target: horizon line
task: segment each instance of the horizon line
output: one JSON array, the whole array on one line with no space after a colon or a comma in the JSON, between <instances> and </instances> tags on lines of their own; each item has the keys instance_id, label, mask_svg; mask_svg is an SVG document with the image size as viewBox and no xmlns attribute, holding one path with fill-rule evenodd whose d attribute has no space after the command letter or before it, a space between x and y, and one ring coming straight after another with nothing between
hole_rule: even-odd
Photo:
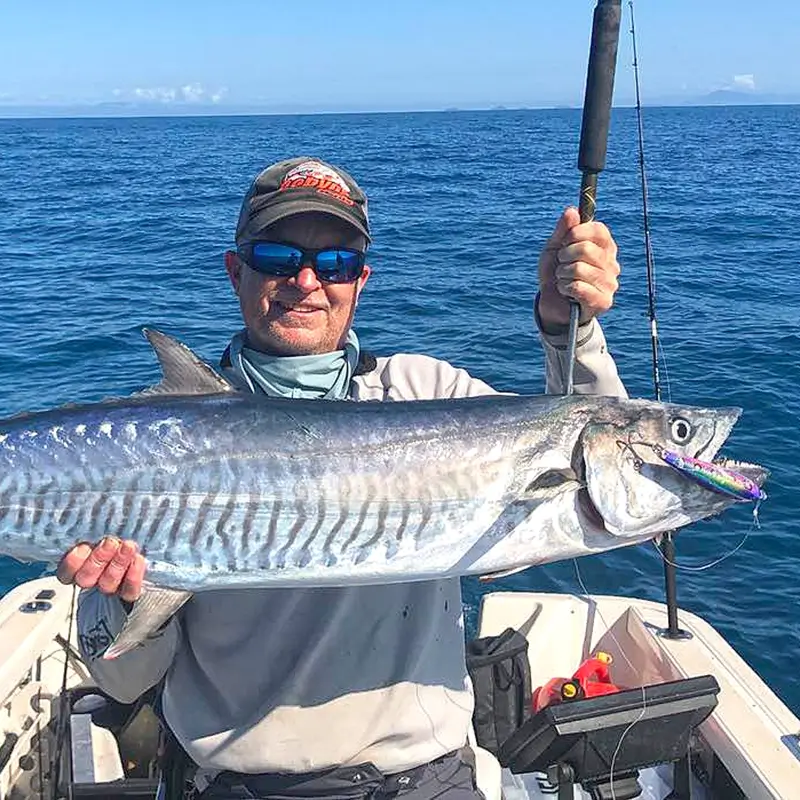
<instances>
[{"instance_id":1,"label":"horizon line","mask_svg":"<svg viewBox=\"0 0 800 800\"><path fill-rule=\"evenodd\" d=\"M247 105L224 107L211 105L171 104L161 107L153 103L136 107L129 104L119 104L117 112L108 108L117 106L112 101L92 104L57 104L40 106L20 104L9 106L0 105L0 119L80 119L202 117L287 116L421 114L540 111L580 111L584 106L577 104L560 103L546 104L529 104L455 105L430 108L364 109L312 109L308 110L252 107ZM660 102L644 102L639 105L644 108L728 107L755 106L800 106L800 99L744 98L738 94L734 102L714 102L708 98L664 100ZM625 109L636 108L636 101L622 101L612 104L612 109Z\"/></svg>"}]
</instances>

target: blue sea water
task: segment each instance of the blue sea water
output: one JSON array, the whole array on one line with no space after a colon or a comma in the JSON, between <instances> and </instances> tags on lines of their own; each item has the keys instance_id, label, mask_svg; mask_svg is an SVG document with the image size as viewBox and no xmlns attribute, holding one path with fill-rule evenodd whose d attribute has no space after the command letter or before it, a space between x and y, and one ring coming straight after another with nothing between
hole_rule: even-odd
<instances>
[{"instance_id":1,"label":"blue sea water","mask_svg":"<svg viewBox=\"0 0 800 800\"><path fill-rule=\"evenodd\" d=\"M0 415L125 393L157 379L157 364L140 331L147 324L177 335L213 363L240 320L222 266L222 252L231 242L240 200L251 178L267 163L295 154L316 154L350 169L368 192L374 232L373 276L358 310L357 329L364 346L376 352L419 351L449 360L506 391L537 392L543 390L543 359L531 320L537 254L563 206L576 202L580 177L575 163L581 113L575 110L517 111L254 117L0 120ZM679 603L710 621L792 709L800 714L800 547L797 542L800 474L797 451L800 320L793 207L800 156L800 107L646 108L644 131L659 321L664 358L661 374L673 401L741 406L745 411L727 449L731 455L765 464L773 471L758 530L744 506L682 531L677 538L679 562L697 568L733 550L751 530L741 549L711 569L678 572ZM610 346L631 395L653 395L635 112L619 108L613 113L607 165L599 181L598 216L611 227L620 246L621 284L617 305L603 320ZM651 544L579 560L580 575L588 591L663 599L663 564ZM527 571L492 585L496 588L581 591L572 561ZM0 558L0 594L43 570ZM482 588L467 579L464 596L471 625Z\"/></svg>"}]
</instances>

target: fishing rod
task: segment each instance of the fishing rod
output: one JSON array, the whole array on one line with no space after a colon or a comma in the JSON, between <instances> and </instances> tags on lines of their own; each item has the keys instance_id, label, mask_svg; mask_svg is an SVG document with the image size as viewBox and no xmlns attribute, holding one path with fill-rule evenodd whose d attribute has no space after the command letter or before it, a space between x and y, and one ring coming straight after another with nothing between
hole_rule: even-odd
<instances>
[{"instance_id":1,"label":"fishing rod","mask_svg":"<svg viewBox=\"0 0 800 800\"><path fill-rule=\"evenodd\" d=\"M594 220L596 204L597 179L605 164L621 17L621 0L598 0L594 11L591 42L587 73L578 160L578 168L583 172L579 200L579 213L581 223ZM574 367L581 308L579 303L571 300L567 356L566 395L572 394L574 389Z\"/></svg>"},{"instance_id":2,"label":"fishing rod","mask_svg":"<svg viewBox=\"0 0 800 800\"><path fill-rule=\"evenodd\" d=\"M643 223L648 294L648 314L650 325L654 394L657 401L662 400L658 360L659 345L655 293L655 273L650 234L647 186L645 166L643 124L640 96L638 60L634 15L633 0L629 0L631 27L633 66L635 87L639 157L639 164L642 198ZM680 629L678 623L677 586L675 559L676 552L673 532L668 530L662 535L659 546L664 564L665 591L668 623L666 628L661 632L665 637L673 639L685 638L689 635Z\"/></svg>"}]
</instances>

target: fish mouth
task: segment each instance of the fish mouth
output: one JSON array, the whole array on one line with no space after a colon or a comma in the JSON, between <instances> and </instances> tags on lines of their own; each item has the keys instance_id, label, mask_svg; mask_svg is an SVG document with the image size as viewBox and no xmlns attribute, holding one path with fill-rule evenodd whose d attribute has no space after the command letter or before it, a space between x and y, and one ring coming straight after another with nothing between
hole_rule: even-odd
<instances>
[{"instance_id":1,"label":"fish mouth","mask_svg":"<svg viewBox=\"0 0 800 800\"><path fill-rule=\"evenodd\" d=\"M724 445L742 413L742 409L738 407L715 408L716 418L712 434L707 441L699 446L694 454L695 458L716 463L716 457L720 449Z\"/></svg>"},{"instance_id":2,"label":"fish mouth","mask_svg":"<svg viewBox=\"0 0 800 800\"><path fill-rule=\"evenodd\" d=\"M718 456L713 459L712 463L723 468L740 474L753 481L760 489L765 484L770 475L770 470L763 466L758 464L733 459L723 456Z\"/></svg>"},{"instance_id":3,"label":"fish mouth","mask_svg":"<svg viewBox=\"0 0 800 800\"><path fill-rule=\"evenodd\" d=\"M732 430L741 416L743 410L738 407L726 407L716 409L718 416L713 434L705 444L699 447L694 457L699 460L704 460L717 466L744 476L755 482L760 488L766 481L770 473L765 467L754 463L733 459L723 455L719 451L725 445Z\"/></svg>"}]
</instances>

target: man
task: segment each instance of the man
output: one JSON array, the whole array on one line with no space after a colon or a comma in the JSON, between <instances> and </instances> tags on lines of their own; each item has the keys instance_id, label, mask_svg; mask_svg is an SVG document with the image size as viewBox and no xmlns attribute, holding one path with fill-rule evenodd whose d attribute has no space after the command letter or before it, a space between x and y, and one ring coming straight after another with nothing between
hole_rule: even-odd
<instances>
[{"instance_id":1,"label":"man","mask_svg":"<svg viewBox=\"0 0 800 800\"><path fill-rule=\"evenodd\" d=\"M199 769L195 779L202 798L258 797L360 797L398 793L411 800L447 794L447 800L479 797L466 747L473 703L465 662L460 581L452 579L382 586L312 589L235 590L196 594L183 611L143 646L110 663L83 652L99 685L117 699L129 702L163 679L162 712L167 725ZM225 253L225 267L241 307L245 329L233 337L222 358L221 369L241 390L291 397L379 400L464 397L495 392L490 386L445 362L425 356L401 354L377 359L362 351L352 325L356 304L371 274L365 256L370 239L366 197L349 173L318 160L299 157L270 166L258 175L244 199L236 231L236 250ZM561 392L570 296L583 305L576 369L576 391L625 395L595 316L610 308L617 285L616 246L604 224L580 224L576 209L566 210L541 255L536 315L547 356L547 389ZM78 627L85 632L101 622L115 632L141 589L146 564L133 543L107 540L93 547L79 544L62 559L58 577L81 586Z\"/></svg>"}]
</instances>

